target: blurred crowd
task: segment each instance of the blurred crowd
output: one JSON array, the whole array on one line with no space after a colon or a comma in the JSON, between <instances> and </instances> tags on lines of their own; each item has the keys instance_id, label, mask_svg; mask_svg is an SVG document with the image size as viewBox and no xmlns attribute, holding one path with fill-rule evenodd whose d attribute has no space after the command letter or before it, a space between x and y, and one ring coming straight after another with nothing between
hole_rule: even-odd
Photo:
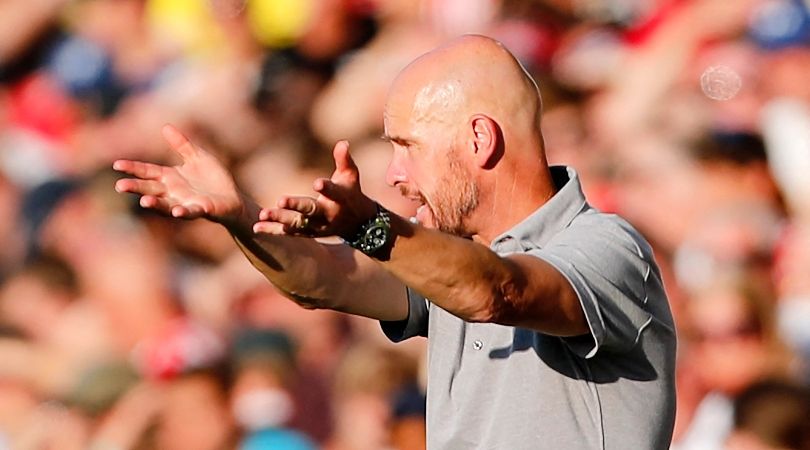
<instances>
[{"instance_id":1,"label":"blurred crowd","mask_svg":"<svg viewBox=\"0 0 810 450\"><path fill-rule=\"evenodd\" d=\"M160 136L161 124L172 123L229 165L241 187L265 206L284 194L310 194L311 180L331 173L331 147L337 139L350 139L366 193L400 215L413 215L413 205L382 181L391 148L380 139L385 92L396 73L413 58L461 32L479 32L501 40L536 78L544 98L543 128L550 162L575 166L592 205L628 218L653 243L679 329L678 408L673 450L810 449L810 133L810 1L799 0L0 0L0 319L0 449L175 450L270 449L405 450L424 448L424 340L390 345L375 322L327 311L307 311L280 296L244 259L225 230L211 223L174 221L140 210L134 197L114 193L110 162L121 157L173 163L176 159Z\"/></svg>"}]
</instances>

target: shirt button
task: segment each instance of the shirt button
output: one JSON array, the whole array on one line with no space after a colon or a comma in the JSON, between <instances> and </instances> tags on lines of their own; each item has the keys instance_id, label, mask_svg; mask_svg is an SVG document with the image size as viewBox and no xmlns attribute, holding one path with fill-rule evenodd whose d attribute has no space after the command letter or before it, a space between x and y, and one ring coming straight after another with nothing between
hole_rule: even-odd
<instances>
[{"instance_id":1,"label":"shirt button","mask_svg":"<svg viewBox=\"0 0 810 450\"><path fill-rule=\"evenodd\" d=\"M476 350L480 350L483 348L483 344L482 341L478 340L475 340L473 343L473 348Z\"/></svg>"}]
</instances>

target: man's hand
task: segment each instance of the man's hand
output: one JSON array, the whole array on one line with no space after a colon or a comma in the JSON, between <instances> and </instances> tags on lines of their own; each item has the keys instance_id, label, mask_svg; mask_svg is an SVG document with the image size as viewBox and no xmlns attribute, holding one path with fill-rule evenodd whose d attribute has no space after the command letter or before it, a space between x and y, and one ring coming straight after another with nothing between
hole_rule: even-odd
<instances>
[{"instance_id":1,"label":"man's hand","mask_svg":"<svg viewBox=\"0 0 810 450\"><path fill-rule=\"evenodd\" d=\"M254 226L254 232L314 237L333 236L350 236L365 222L376 215L376 205L374 201L363 194L360 186L358 169L349 153L349 145L347 141L339 141L335 146L333 152L335 163L335 170L330 178L318 178L313 184L313 189L319 194L316 198L304 196L284 196L278 202L276 208L263 209L259 215L259 221Z\"/></svg>"},{"instance_id":2,"label":"man's hand","mask_svg":"<svg viewBox=\"0 0 810 450\"><path fill-rule=\"evenodd\" d=\"M184 135L171 125L165 125L162 130L162 134L175 152L183 159L180 165L170 167L145 162L126 160L116 160L113 165L113 169L136 177L117 180L115 187L118 192L129 192L141 195L140 205L177 218L192 219L202 217L224 224L235 222L244 211L245 203L235 184L233 178L223 165L212 155L189 141Z\"/></svg>"},{"instance_id":3,"label":"man's hand","mask_svg":"<svg viewBox=\"0 0 810 450\"><path fill-rule=\"evenodd\" d=\"M254 223L259 216L259 206L240 192L228 171L215 157L190 142L175 127L165 126L162 134L182 159L181 164L171 167L129 160L117 160L112 167L133 177L116 182L117 191L140 194L140 205L171 216L188 219L203 217L224 224L248 260L282 293L306 308L325 308L387 321L403 320L409 314L405 286L368 257L346 245L325 244L312 239L293 239L284 236L291 234L276 230L274 236L255 232L270 233L269 228L289 227L305 213L311 213L313 224L320 223L316 231L297 235L322 236L354 231L359 224L376 214L376 204L360 191L357 168L348 155L348 142L338 143L335 148L336 169L331 179L316 180L315 185L319 198L286 198L279 203L280 208L263 211L262 222Z\"/></svg>"}]
</instances>

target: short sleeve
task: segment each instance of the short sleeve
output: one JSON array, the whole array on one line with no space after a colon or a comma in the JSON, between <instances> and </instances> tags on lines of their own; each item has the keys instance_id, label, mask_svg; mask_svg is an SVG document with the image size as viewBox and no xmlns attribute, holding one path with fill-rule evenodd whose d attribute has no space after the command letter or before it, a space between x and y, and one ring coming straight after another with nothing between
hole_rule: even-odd
<instances>
[{"instance_id":1,"label":"short sleeve","mask_svg":"<svg viewBox=\"0 0 810 450\"><path fill-rule=\"evenodd\" d=\"M429 309L429 302L421 295L407 287L407 293L409 308L408 316L405 320L399 321L380 321L381 327L386 336L393 342L400 342L415 336L427 337Z\"/></svg>"},{"instance_id":2,"label":"short sleeve","mask_svg":"<svg viewBox=\"0 0 810 450\"><path fill-rule=\"evenodd\" d=\"M631 349L638 341L644 330L654 318L650 303L663 303L665 308L656 308L662 311L668 311L667 302L649 245L631 226L618 219L612 220L602 219L598 226L589 226L586 232L569 229L548 246L528 252L553 265L571 284L579 299L590 329L590 335L563 339L571 350L581 357L589 358L601 351L625 352Z\"/></svg>"}]
</instances>

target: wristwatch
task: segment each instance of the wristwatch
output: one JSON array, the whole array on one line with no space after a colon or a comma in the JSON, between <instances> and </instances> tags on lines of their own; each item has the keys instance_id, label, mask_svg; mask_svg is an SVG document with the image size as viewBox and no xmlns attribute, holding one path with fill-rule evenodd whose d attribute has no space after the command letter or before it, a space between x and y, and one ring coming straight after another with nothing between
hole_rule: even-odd
<instances>
[{"instance_id":1,"label":"wristwatch","mask_svg":"<svg viewBox=\"0 0 810 450\"><path fill-rule=\"evenodd\" d=\"M383 249L387 249L392 237L390 221L390 212L377 203L377 212L375 216L361 226L354 235L347 238L343 238L345 243L369 256L380 258Z\"/></svg>"}]
</instances>

